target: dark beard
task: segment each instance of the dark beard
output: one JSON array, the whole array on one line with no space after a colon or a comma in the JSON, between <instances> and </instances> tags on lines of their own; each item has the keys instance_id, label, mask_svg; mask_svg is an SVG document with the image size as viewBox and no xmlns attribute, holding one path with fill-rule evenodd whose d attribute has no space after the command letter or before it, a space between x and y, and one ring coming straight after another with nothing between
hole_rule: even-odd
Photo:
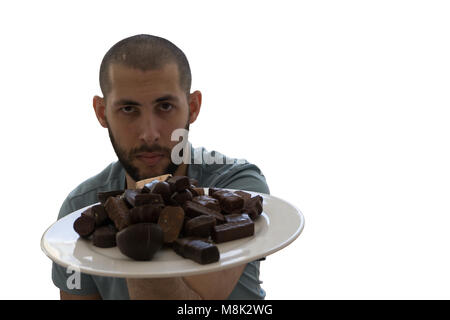
<instances>
[{"instance_id":1,"label":"dark beard","mask_svg":"<svg viewBox=\"0 0 450 320\"><path fill-rule=\"evenodd\" d=\"M111 143L120 163L131 178L136 182L142 180L146 179L151 177L141 175L138 168L132 165L133 156L138 153L143 152L159 152L163 153L168 157L170 161L168 165L164 170L162 174L174 174L177 169L178 169L179 165L174 164L171 160L171 149L156 145L151 146L143 145L138 148L133 149L128 153L120 147L116 141L108 123L106 119L108 126L108 132L110 139ZM189 119L184 129L189 130ZM183 156L183 150L180 151L180 156Z\"/></svg>"}]
</instances>

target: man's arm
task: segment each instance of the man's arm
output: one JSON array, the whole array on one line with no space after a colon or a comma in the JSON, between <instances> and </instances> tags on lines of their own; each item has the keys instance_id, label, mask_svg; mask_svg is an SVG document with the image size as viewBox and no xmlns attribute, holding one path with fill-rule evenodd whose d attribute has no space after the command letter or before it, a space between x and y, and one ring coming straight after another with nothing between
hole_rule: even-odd
<instances>
[{"instance_id":1,"label":"man's arm","mask_svg":"<svg viewBox=\"0 0 450 320\"><path fill-rule=\"evenodd\" d=\"M63 300L100 300L102 299L100 295L99 294L87 295L78 295L70 294L62 290L60 290L60 299Z\"/></svg>"},{"instance_id":2,"label":"man's arm","mask_svg":"<svg viewBox=\"0 0 450 320\"><path fill-rule=\"evenodd\" d=\"M233 290L241 275L246 265L235 267L221 271L199 275L183 277L147 279L127 279L127 283L129 292L130 299L161 300L167 299L174 300L222 300L227 298Z\"/></svg>"}]
</instances>

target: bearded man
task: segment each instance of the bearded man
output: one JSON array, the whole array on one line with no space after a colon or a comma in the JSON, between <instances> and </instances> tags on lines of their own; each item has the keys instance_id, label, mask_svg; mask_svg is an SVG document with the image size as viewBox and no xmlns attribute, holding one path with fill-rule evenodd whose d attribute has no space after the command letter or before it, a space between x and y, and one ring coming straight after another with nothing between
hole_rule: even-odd
<instances>
[{"instance_id":1,"label":"bearded man","mask_svg":"<svg viewBox=\"0 0 450 320\"><path fill-rule=\"evenodd\" d=\"M93 97L93 107L100 125L106 129L119 161L110 164L100 173L82 183L67 196L59 212L58 219L76 210L97 202L97 192L134 188L137 181L165 174L185 175L197 180L200 187L228 188L270 193L265 179L258 167L244 160L229 158L216 151L209 152L204 148L193 148L188 142L180 152L172 152L180 141L172 139L173 133L181 129L188 130L190 125L196 121L201 108L202 96L200 91L191 92L191 71L185 54L171 42L160 37L142 34L123 39L113 46L105 55L100 66L100 85L103 97L97 96ZM67 285L71 274L64 267L53 263L52 272L53 283L59 288L61 299L264 299L265 291L260 287L259 274L259 260L221 271L191 276L156 279L131 279L97 276L81 273L80 285L75 287ZM214 163L199 161L193 155L200 155L209 159L215 159ZM181 155L185 161L174 161Z\"/></svg>"}]
</instances>

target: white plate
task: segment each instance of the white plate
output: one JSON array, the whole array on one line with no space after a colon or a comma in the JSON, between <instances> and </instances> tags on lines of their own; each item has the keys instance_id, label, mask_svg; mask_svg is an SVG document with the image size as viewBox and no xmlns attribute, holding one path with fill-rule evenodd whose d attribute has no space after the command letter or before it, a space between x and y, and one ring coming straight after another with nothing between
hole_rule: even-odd
<instances>
[{"instance_id":1,"label":"white plate","mask_svg":"<svg viewBox=\"0 0 450 320\"><path fill-rule=\"evenodd\" d=\"M154 278L192 275L217 271L250 262L269 255L285 247L294 241L300 234L304 226L304 218L301 212L293 205L279 198L265 194L253 192L248 192L254 195L261 195L263 199L263 213L255 222L255 232L254 236L217 244L220 254L220 260L214 263L203 265L177 255L171 248L164 248L157 252L151 261L135 261L122 254L117 247L111 248L100 248L93 246L92 241L80 238L73 228L73 223L87 207L78 210L58 220L47 229L41 238L41 247L45 254L57 264L88 274L114 277L141 278ZM205 188L205 193L209 189Z\"/></svg>"}]
</instances>

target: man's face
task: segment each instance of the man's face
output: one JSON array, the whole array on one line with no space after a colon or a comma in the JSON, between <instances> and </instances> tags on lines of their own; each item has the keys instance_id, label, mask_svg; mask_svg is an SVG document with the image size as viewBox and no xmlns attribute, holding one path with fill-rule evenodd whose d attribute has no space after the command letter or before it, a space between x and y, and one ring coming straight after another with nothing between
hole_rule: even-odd
<instances>
[{"instance_id":1,"label":"man's face","mask_svg":"<svg viewBox=\"0 0 450 320\"><path fill-rule=\"evenodd\" d=\"M111 64L109 71L112 88L106 97L105 119L114 149L120 161L131 178L136 181L168 173L173 173L177 167L171 162L171 150L179 141L171 141L172 132L176 129L181 128L188 129L190 110L186 95L180 88L177 64L168 64L157 70L142 71L117 64Z\"/></svg>"}]
</instances>

